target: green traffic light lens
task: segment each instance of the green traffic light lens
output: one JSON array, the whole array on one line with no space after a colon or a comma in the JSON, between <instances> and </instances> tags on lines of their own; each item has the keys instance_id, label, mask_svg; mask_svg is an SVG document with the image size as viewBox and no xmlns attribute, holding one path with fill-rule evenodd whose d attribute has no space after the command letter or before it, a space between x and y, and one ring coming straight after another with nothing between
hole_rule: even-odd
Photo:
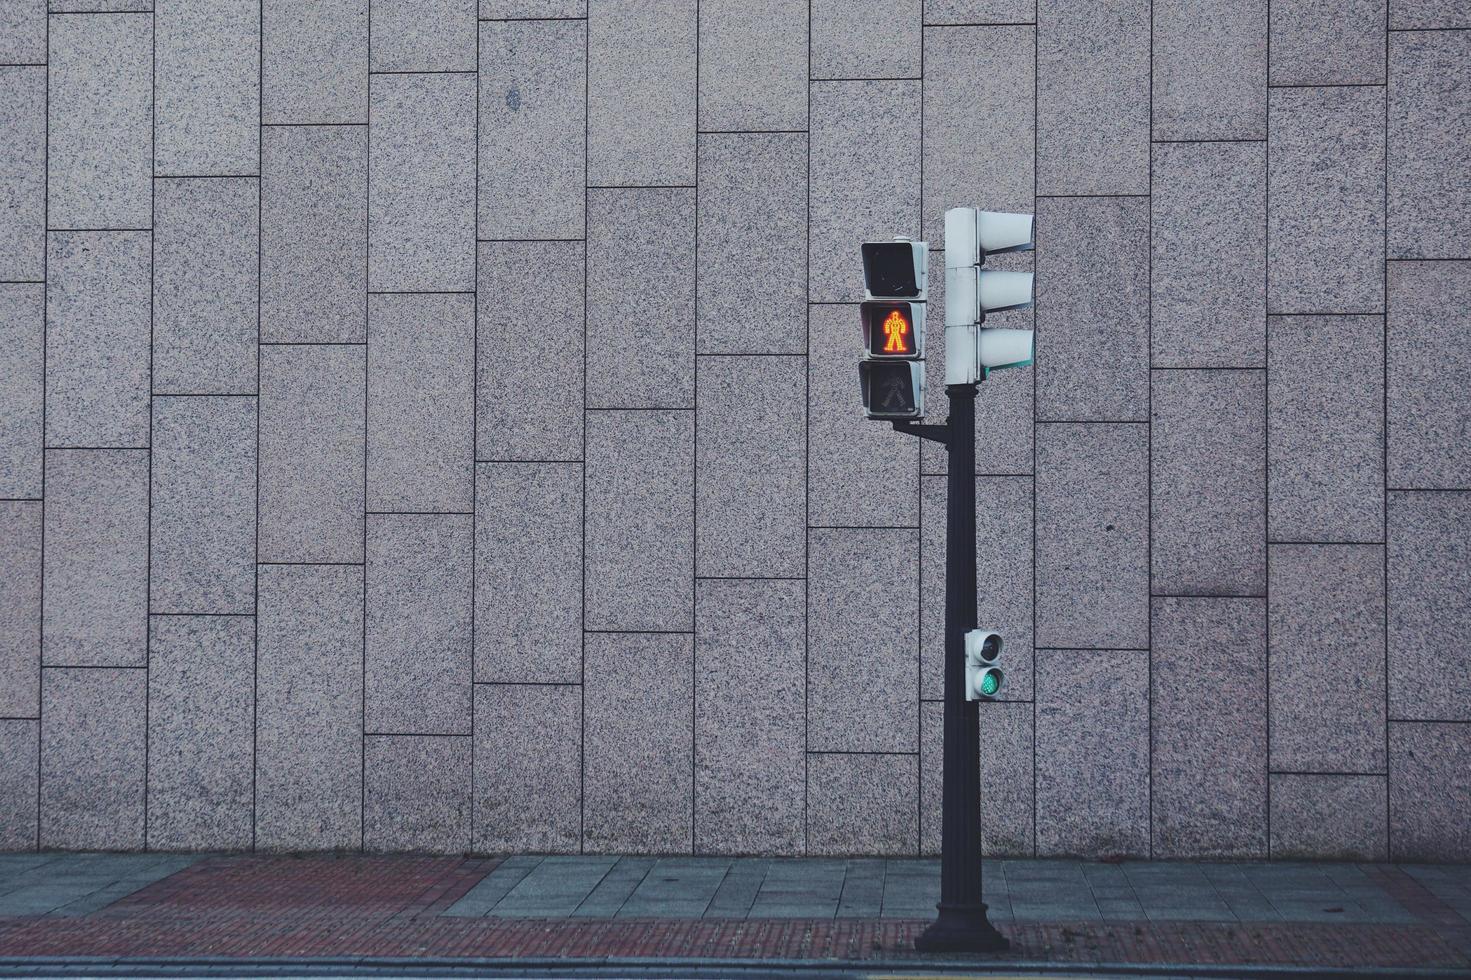
<instances>
[{"instance_id":1,"label":"green traffic light lens","mask_svg":"<svg viewBox=\"0 0 1471 980\"><path fill-rule=\"evenodd\" d=\"M1001 681L1000 674L995 671L987 671L982 678L980 686L981 693L986 696L991 696L996 694L1000 687Z\"/></svg>"}]
</instances>

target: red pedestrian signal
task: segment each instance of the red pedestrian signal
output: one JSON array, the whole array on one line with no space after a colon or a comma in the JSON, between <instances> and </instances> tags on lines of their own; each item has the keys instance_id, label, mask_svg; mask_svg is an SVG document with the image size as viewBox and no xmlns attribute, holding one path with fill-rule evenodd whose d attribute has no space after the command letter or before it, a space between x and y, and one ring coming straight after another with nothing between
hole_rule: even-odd
<instances>
[{"instance_id":1,"label":"red pedestrian signal","mask_svg":"<svg viewBox=\"0 0 1471 980\"><path fill-rule=\"evenodd\" d=\"M922 357L925 305L921 303L865 301L860 306L866 356L878 359L917 359Z\"/></svg>"}]
</instances>

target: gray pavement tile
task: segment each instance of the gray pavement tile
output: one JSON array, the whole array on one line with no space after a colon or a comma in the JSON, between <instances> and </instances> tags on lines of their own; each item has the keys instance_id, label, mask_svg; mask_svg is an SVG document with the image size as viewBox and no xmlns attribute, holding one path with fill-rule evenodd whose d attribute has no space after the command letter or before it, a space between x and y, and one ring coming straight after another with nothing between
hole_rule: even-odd
<instances>
[{"instance_id":1,"label":"gray pavement tile","mask_svg":"<svg viewBox=\"0 0 1471 980\"><path fill-rule=\"evenodd\" d=\"M484 916L543 859L538 856L514 856L506 859L442 914L449 916L464 917Z\"/></svg>"},{"instance_id":2,"label":"gray pavement tile","mask_svg":"<svg viewBox=\"0 0 1471 980\"><path fill-rule=\"evenodd\" d=\"M884 899L886 862L881 859L851 860L848 865L836 914L838 918L851 917L873 917L881 914Z\"/></svg>"},{"instance_id":3,"label":"gray pavement tile","mask_svg":"<svg viewBox=\"0 0 1471 980\"><path fill-rule=\"evenodd\" d=\"M749 912L765 879L769 866L768 860L734 860L705 913L705 917L743 917Z\"/></svg>"},{"instance_id":4,"label":"gray pavement tile","mask_svg":"<svg viewBox=\"0 0 1471 980\"><path fill-rule=\"evenodd\" d=\"M1182 906L1158 907L1145 906L1145 917L1151 921L1185 921L1228 922L1237 921L1233 912L1226 906L1202 906L1198 907Z\"/></svg>"},{"instance_id":5,"label":"gray pavement tile","mask_svg":"<svg viewBox=\"0 0 1471 980\"><path fill-rule=\"evenodd\" d=\"M547 857L517 882L489 911L490 917L521 918L563 918L573 914L615 865L616 857L564 857Z\"/></svg>"},{"instance_id":6,"label":"gray pavement tile","mask_svg":"<svg viewBox=\"0 0 1471 980\"><path fill-rule=\"evenodd\" d=\"M613 918L656 863L654 858L622 857L589 894L573 913L572 917L585 918Z\"/></svg>"},{"instance_id":7,"label":"gray pavement tile","mask_svg":"<svg viewBox=\"0 0 1471 980\"><path fill-rule=\"evenodd\" d=\"M618 912L619 917L701 917L713 899L730 866L730 860L684 858L657 861Z\"/></svg>"}]
</instances>

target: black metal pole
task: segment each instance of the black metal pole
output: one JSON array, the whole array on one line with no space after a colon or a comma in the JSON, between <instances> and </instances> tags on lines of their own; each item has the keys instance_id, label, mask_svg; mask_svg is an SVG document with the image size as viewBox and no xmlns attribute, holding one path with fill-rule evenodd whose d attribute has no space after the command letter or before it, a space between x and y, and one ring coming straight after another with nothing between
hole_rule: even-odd
<instances>
[{"instance_id":1,"label":"black metal pole","mask_svg":"<svg viewBox=\"0 0 1471 980\"><path fill-rule=\"evenodd\" d=\"M944 669L941 892L937 919L916 940L916 949L928 952L987 952L1007 949L1010 943L990 924L982 894L978 703L965 697L965 633L977 627L977 578L974 453L974 385L952 385L945 388L949 400Z\"/></svg>"}]
</instances>

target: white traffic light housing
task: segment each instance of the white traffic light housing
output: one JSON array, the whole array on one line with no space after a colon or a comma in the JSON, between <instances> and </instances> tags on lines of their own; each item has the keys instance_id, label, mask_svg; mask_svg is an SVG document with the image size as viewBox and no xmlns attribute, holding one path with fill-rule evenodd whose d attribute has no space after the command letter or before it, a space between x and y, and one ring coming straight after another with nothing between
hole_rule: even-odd
<instances>
[{"instance_id":1,"label":"white traffic light housing","mask_svg":"<svg viewBox=\"0 0 1471 980\"><path fill-rule=\"evenodd\" d=\"M1004 671L996 665L1001 653L1003 642L1000 634L984 629L977 629L968 632L965 637L965 691L967 700L996 700L1004 683Z\"/></svg>"},{"instance_id":2,"label":"white traffic light housing","mask_svg":"<svg viewBox=\"0 0 1471 980\"><path fill-rule=\"evenodd\" d=\"M928 249L927 243L898 239L888 242L871 242L861 245L866 298L859 306L864 347L859 372L863 406L868 419L913 420L924 418L924 346Z\"/></svg>"},{"instance_id":3,"label":"white traffic light housing","mask_svg":"<svg viewBox=\"0 0 1471 980\"><path fill-rule=\"evenodd\" d=\"M985 326L987 315L1032 306L1035 295L1033 273L983 269L987 254L1032 250L1034 216L1025 214L980 211L974 208L952 208L946 212L945 276L946 280L946 385L971 384L983 379L991 370L1032 364L1034 353L1032 331L1012 329L999 330Z\"/></svg>"}]
</instances>

